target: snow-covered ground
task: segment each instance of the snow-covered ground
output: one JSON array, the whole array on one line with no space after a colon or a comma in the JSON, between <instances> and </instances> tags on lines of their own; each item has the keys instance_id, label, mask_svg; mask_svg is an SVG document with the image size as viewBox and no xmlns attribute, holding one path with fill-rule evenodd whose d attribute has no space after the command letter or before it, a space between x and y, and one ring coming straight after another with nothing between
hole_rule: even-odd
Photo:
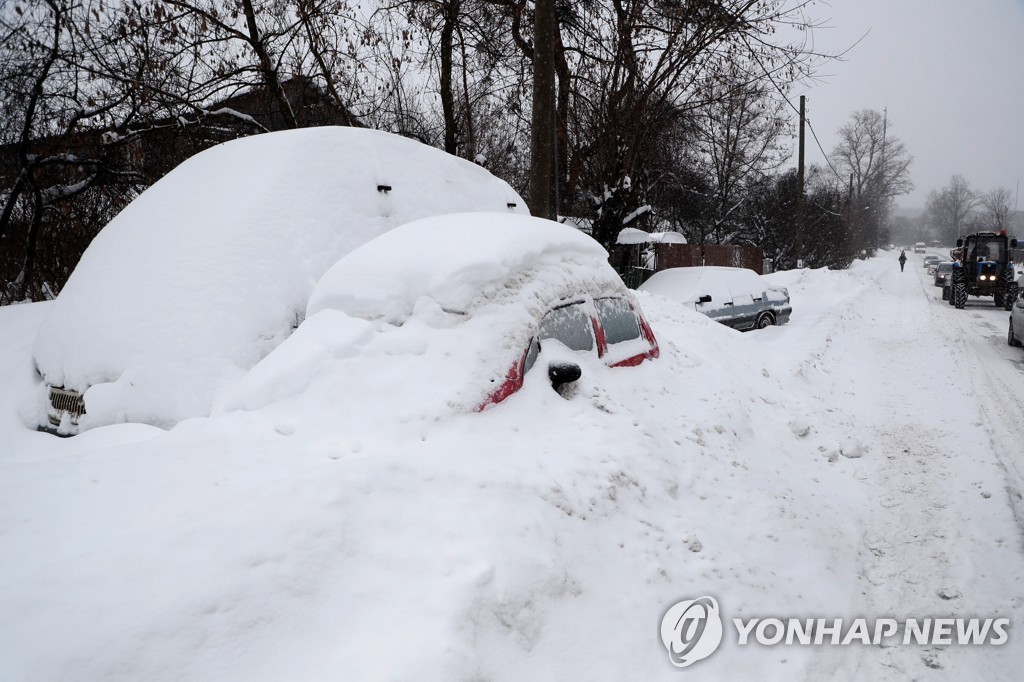
<instances>
[{"instance_id":1,"label":"snow-covered ground","mask_svg":"<svg viewBox=\"0 0 1024 682\"><path fill-rule=\"evenodd\" d=\"M901 274L894 251L839 272L798 270L768 277L791 292L794 313L789 325L748 334L735 332L661 297L638 296L661 344L662 358L630 368L585 367L576 397L567 401L551 390L542 371L528 373L523 391L487 410L429 418L394 408L395 376L325 399L319 391L262 407L183 421L169 431L129 424L97 428L68 440L37 433L22 424L19 405L35 396L31 364L33 334L51 303L0 308L0 680L405 680L719 679L1017 679L1024 648L1015 629L1004 646L738 646L727 637L718 652L682 673L671 665L657 633L661 616L676 601L713 594L727 618L758 616L840 618L1002 616L1017 624L1024 612L1024 353L1005 345L1007 313L978 298L959 311L942 302L915 255Z\"/></svg>"}]
</instances>

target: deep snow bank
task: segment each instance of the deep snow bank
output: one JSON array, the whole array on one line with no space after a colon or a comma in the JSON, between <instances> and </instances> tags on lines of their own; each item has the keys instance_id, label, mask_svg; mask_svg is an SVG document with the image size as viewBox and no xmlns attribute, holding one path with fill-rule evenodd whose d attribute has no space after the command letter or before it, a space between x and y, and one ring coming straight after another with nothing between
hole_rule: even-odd
<instances>
[{"instance_id":1,"label":"deep snow bank","mask_svg":"<svg viewBox=\"0 0 1024 682\"><path fill-rule=\"evenodd\" d=\"M348 379L331 391L298 391L262 407L189 422L144 442L79 453L74 442L51 439L17 465L5 460L0 485L0 549L9 560L0 564L0 678L171 679L677 679L656 634L661 615L675 600L716 594L730 614L828 612L854 606L854 554L863 484L855 477L864 460L827 461L795 417L827 420L826 406L802 401L794 378L757 351L767 338L783 339L788 327L743 336L661 297L640 296L662 345L662 358L630 369L587 364L576 396L567 401L552 391L541 371L529 373L523 391L483 413L432 416L395 409L396 391L430 389L399 383L405 369L416 364L420 347L413 343L392 346L396 364L383 380L335 373L335 363L315 364L317 380ZM737 649L727 645L700 670L707 679L793 679L814 651Z\"/></svg>"}]
</instances>

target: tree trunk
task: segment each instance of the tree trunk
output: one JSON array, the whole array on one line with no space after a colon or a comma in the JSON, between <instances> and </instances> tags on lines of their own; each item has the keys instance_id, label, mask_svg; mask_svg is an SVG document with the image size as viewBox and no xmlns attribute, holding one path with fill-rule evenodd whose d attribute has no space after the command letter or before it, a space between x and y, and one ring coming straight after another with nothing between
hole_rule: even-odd
<instances>
[{"instance_id":1,"label":"tree trunk","mask_svg":"<svg viewBox=\"0 0 1024 682\"><path fill-rule=\"evenodd\" d=\"M450 0L443 5L443 21L440 36L440 94L444 124L445 151L453 155L457 154L456 133L457 122L455 117L454 96L452 82L453 54L453 37L459 12L459 0Z\"/></svg>"},{"instance_id":2,"label":"tree trunk","mask_svg":"<svg viewBox=\"0 0 1024 682\"><path fill-rule=\"evenodd\" d=\"M294 113L281 85L277 72L263 42L256 20L252 0L241 0L246 18L250 44L256 53L259 60L261 71L270 94L278 105L287 128L298 128L298 123Z\"/></svg>"},{"instance_id":3,"label":"tree trunk","mask_svg":"<svg viewBox=\"0 0 1024 682\"><path fill-rule=\"evenodd\" d=\"M533 96L531 142L530 197L531 211L533 215L554 220L557 216L557 208L552 201L553 195L555 142L554 125L555 120L554 73L554 45L556 25L554 0L537 0L535 11L535 20L533 66Z\"/></svg>"}]
</instances>

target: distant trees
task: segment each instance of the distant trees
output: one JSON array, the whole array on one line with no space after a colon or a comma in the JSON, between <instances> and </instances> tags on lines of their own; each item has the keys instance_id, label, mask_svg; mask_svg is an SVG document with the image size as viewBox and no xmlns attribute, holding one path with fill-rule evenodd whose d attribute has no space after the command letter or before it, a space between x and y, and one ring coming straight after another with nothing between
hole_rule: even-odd
<instances>
[{"instance_id":1,"label":"distant trees","mask_svg":"<svg viewBox=\"0 0 1024 682\"><path fill-rule=\"evenodd\" d=\"M998 188L987 193L981 193L974 190L963 176L954 175L946 187L929 192L925 208L925 214L934 235L948 243L952 243L961 235L976 231L990 231L997 232L1011 229L1011 221L1014 211L1012 207L1013 193L1006 188Z\"/></svg>"}]
</instances>

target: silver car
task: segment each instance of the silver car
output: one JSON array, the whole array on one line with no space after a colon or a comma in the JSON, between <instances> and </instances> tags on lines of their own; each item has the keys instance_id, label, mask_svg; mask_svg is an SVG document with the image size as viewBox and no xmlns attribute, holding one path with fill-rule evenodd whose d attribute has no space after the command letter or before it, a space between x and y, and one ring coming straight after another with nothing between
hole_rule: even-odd
<instances>
[{"instance_id":1,"label":"silver car","mask_svg":"<svg viewBox=\"0 0 1024 682\"><path fill-rule=\"evenodd\" d=\"M1008 345L1016 347L1021 347L1024 343L1024 289L1020 289L1021 293L1013 304L1009 318ZM1024 275L1018 281L1018 285L1024 285Z\"/></svg>"},{"instance_id":2,"label":"silver car","mask_svg":"<svg viewBox=\"0 0 1024 682\"><path fill-rule=\"evenodd\" d=\"M933 284L936 286L942 287L949 283L951 277L953 265L953 261L944 261L937 264L934 269L934 279Z\"/></svg>"},{"instance_id":3,"label":"silver car","mask_svg":"<svg viewBox=\"0 0 1024 682\"><path fill-rule=\"evenodd\" d=\"M721 323L742 331L784 324L790 319L792 309L787 288L773 286L752 270L742 268L701 266L672 268L657 272L638 288L651 293L662 295L688 305L693 305L694 309Z\"/></svg>"}]
</instances>

